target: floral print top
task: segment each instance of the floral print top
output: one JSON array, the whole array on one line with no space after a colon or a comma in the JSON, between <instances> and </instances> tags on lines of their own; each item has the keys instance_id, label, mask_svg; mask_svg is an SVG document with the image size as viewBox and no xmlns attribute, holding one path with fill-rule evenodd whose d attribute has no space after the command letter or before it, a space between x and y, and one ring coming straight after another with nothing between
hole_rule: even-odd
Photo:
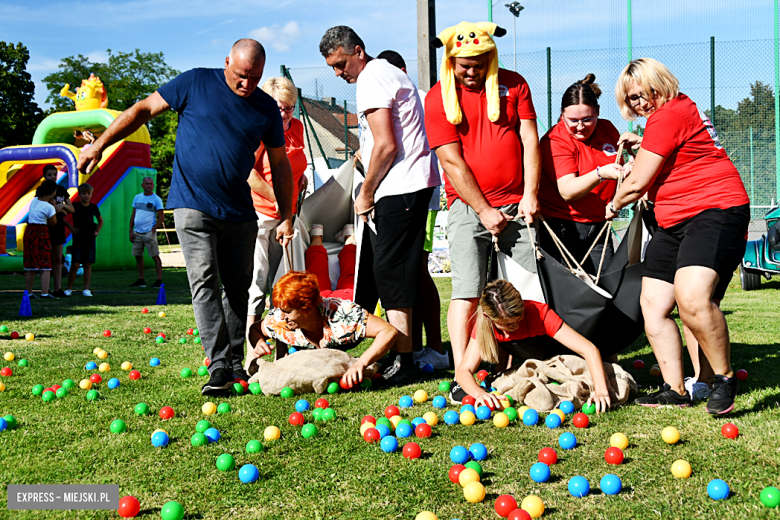
<instances>
[{"instance_id":1,"label":"floral print top","mask_svg":"<svg viewBox=\"0 0 780 520\"><path fill-rule=\"evenodd\" d=\"M318 309L325 319L323 343L325 348L339 348L339 346L359 341L365 338L368 318L368 312L354 302L337 298L324 298ZM272 308L262 323L266 337L280 341L297 348L315 349L319 347L308 340L300 329L291 330L286 323L279 309Z\"/></svg>"}]
</instances>

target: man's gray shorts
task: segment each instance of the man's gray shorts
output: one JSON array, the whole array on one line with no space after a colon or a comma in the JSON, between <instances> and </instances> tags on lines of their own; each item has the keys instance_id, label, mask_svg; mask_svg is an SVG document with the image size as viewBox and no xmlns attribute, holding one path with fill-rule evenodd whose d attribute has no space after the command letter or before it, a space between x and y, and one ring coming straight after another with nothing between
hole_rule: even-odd
<instances>
[{"instance_id":1,"label":"man's gray shorts","mask_svg":"<svg viewBox=\"0 0 780 520\"><path fill-rule=\"evenodd\" d=\"M447 230L451 260L452 278L452 299L460 299L479 298L485 285L487 269L492 246L492 235L483 225L475 211L460 199L456 199L449 209L448 225ZM532 241L525 223L523 219L510 221L498 238L499 249L532 274L537 272L535 254L532 248ZM517 216L518 204L509 204L496 209L512 216ZM536 228L532 225L531 229L534 241L536 236Z\"/></svg>"}]
</instances>

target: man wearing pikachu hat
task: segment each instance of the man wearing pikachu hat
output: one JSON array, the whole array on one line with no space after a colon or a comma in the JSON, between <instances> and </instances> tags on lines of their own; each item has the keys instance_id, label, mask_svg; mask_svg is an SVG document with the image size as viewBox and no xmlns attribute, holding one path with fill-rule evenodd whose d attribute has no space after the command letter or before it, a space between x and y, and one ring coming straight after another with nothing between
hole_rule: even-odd
<instances>
[{"instance_id":1,"label":"man wearing pikachu hat","mask_svg":"<svg viewBox=\"0 0 780 520\"><path fill-rule=\"evenodd\" d=\"M539 212L537 197L540 174L540 159L535 112L529 87L524 78L515 72L499 68L497 50L493 37L505 35L506 31L492 23L462 23L441 32L434 41L435 47L445 47L439 81L428 93L425 103L425 125L430 147L434 150L445 172L445 187L449 211L448 234L452 266L452 300L448 315L448 325L456 370L466 348L479 297L484 286L493 236L497 237L499 248L530 273L537 273L531 242L533 230L527 227Z\"/></svg>"}]
</instances>

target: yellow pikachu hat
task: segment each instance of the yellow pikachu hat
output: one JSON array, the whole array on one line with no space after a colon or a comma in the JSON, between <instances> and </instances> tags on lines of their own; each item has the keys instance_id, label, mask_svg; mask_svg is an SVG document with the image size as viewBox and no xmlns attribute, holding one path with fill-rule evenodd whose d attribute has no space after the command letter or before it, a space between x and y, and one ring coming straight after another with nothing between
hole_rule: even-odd
<instances>
[{"instance_id":1,"label":"yellow pikachu hat","mask_svg":"<svg viewBox=\"0 0 780 520\"><path fill-rule=\"evenodd\" d=\"M461 124L462 113L456 92L456 80L454 76L454 66L450 57L473 57L486 53L490 53L487 76L485 85L488 109L488 117L491 122L497 121L500 116L500 104L498 78L499 63L496 46L492 36L500 37L506 34L506 30L493 23L487 22L472 23L464 21L455 26L443 30L433 42L434 48L444 47L444 58L441 65L440 78L443 102L448 121L455 125Z\"/></svg>"}]
</instances>

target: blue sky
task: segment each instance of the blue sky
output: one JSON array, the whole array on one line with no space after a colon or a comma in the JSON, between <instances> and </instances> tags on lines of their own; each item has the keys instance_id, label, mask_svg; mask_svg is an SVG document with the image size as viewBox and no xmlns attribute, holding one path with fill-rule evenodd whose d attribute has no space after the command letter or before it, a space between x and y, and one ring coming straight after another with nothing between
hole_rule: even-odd
<instances>
[{"instance_id":1,"label":"blue sky","mask_svg":"<svg viewBox=\"0 0 780 520\"><path fill-rule=\"evenodd\" d=\"M412 59L416 57L416 2L412 0L349 0L325 2L305 0L154 0L73 2L0 0L0 40L24 43L32 53L28 69L36 82L36 100L43 105L46 95L40 79L57 68L60 58L81 53L97 61L105 60L105 50L163 52L167 63L180 71L195 67L221 67L231 44L240 37L254 37L266 46L269 55L265 77L277 76L282 63L294 69L325 66L317 48L326 28L341 24L352 26L364 39L370 55L391 48ZM715 36L719 44L719 103L729 107L745 96L747 84L756 79L772 80L772 47L767 42L741 45L721 43L731 40L767 40L772 38L772 2L768 0L712 0L705 2L658 0L633 0L634 44L642 52L667 57L670 66L691 89L702 89L702 100L709 82L709 36ZM573 53L574 61L563 60L557 52L624 46L626 37L626 0L524 0L525 9L517 20L518 71L534 76L547 45L554 49L554 91L597 69L608 92L626 59L622 52L592 55L587 52ZM487 19L487 1L443 0L437 1L437 30L464 20L478 21ZM513 66L512 19L502 1L495 1L494 20L510 32L498 42L505 67ZM681 56L680 49L664 46L701 41L702 45L684 49L692 56Z\"/></svg>"}]
</instances>

